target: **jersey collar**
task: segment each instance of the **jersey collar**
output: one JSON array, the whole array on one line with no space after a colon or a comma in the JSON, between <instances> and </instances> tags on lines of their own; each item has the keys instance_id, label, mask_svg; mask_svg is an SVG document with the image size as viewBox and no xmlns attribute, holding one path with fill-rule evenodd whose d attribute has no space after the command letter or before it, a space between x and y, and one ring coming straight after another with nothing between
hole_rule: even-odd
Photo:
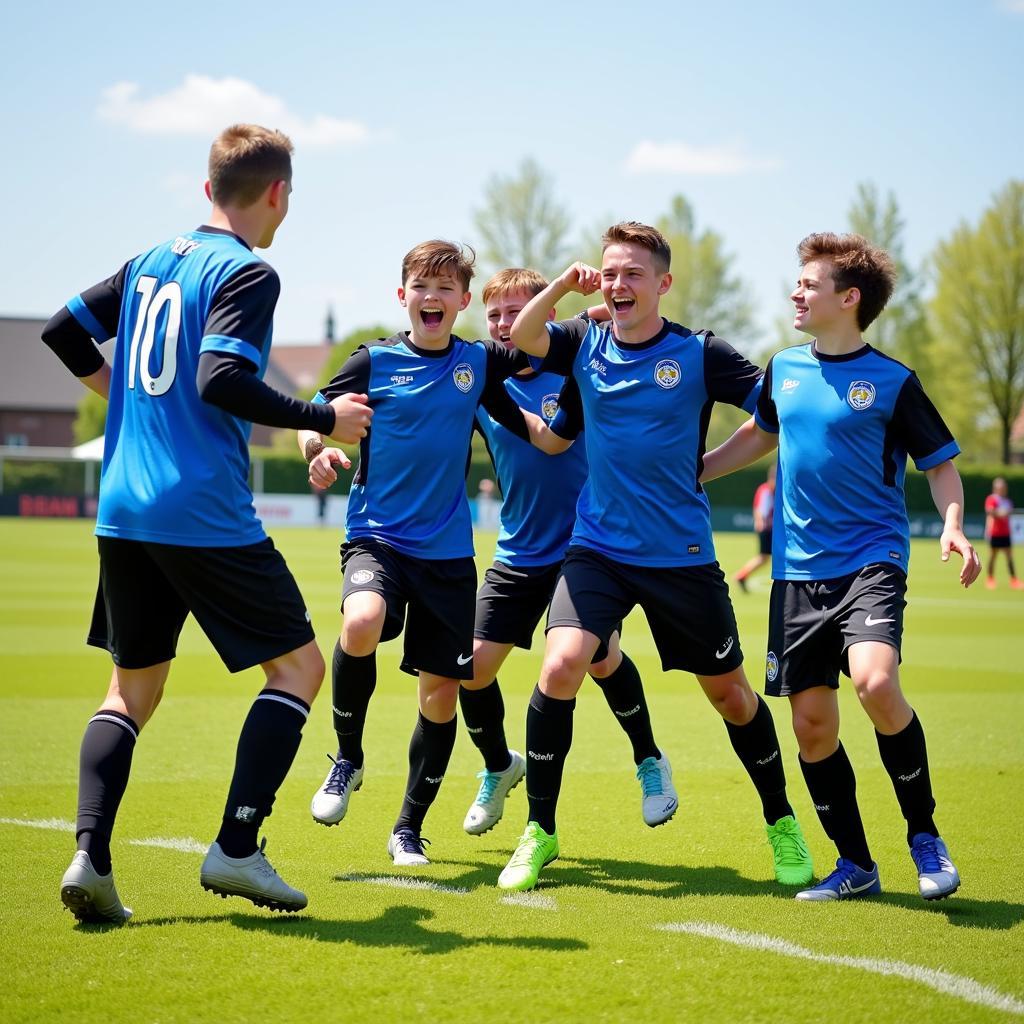
<instances>
[{"instance_id":1,"label":"jersey collar","mask_svg":"<svg viewBox=\"0 0 1024 1024\"><path fill-rule=\"evenodd\" d=\"M202 233L224 235L235 238L240 243L251 252L253 248L243 239L235 233L225 229L207 225L202 225L194 230L198 233Z\"/></svg>"},{"instance_id":2,"label":"jersey collar","mask_svg":"<svg viewBox=\"0 0 1024 1024\"><path fill-rule=\"evenodd\" d=\"M851 352L842 354L835 355L823 353L817 350L816 342L812 341L810 344L810 351L813 357L822 362L844 362L854 360L863 357L873 350L870 345L866 343L859 348Z\"/></svg>"}]
</instances>

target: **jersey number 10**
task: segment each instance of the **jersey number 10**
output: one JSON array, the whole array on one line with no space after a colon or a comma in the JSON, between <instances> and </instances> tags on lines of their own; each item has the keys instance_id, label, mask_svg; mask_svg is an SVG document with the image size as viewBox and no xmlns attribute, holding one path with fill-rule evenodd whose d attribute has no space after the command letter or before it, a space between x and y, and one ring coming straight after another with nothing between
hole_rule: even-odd
<instances>
[{"instance_id":1,"label":"jersey number 10","mask_svg":"<svg viewBox=\"0 0 1024 1024\"><path fill-rule=\"evenodd\" d=\"M150 276L140 276L136 289L141 298L129 352L128 387L135 390L138 370L145 393L156 396L166 393L173 384L176 372L177 342L180 328L182 299L178 282L169 282L156 290L159 280ZM152 377L150 370L151 355L156 341L157 323L166 305L166 316L163 323L161 368L158 376Z\"/></svg>"}]
</instances>

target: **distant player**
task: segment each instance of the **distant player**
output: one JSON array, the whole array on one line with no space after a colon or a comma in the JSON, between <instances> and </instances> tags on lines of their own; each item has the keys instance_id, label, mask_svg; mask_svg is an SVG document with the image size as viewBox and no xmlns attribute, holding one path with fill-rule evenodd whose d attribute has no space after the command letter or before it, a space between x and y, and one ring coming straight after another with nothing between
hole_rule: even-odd
<instances>
[{"instance_id":1,"label":"distant player","mask_svg":"<svg viewBox=\"0 0 1024 1024\"><path fill-rule=\"evenodd\" d=\"M766 679L767 694L789 696L803 774L824 830L839 851L836 869L819 884L796 894L800 900L843 900L880 892L879 869L871 856L858 807L854 771L839 738L839 670L851 677L861 704L874 725L879 751L907 825L907 839L925 900L951 895L961 882L932 816L935 810L923 728L900 688L899 665L910 544L903 486L907 454L925 474L944 525L939 545L943 562L953 550L963 557L960 583L967 588L981 572L978 557L962 531L963 488L952 461L960 449L912 370L865 344L861 333L875 320L892 294L896 271L889 255L859 236L822 233L806 237L798 248L802 273L791 297L796 307L794 326L815 340L780 351L769 361L754 418L705 459L705 478L709 480L754 461L778 446L778 488Z\"/></svg>"},{"instance_id":2,"label":"distant player","mask_svg":"<svg viewBox=\"0 0 1024 1024\"><path fill-rule=\"evenodd\" d=\"M706 430L716 400L752 409L761 371L709 331L695 332L662 319L659 298L671 288L670 249L664 237L653 227L629 221L610 227L603 237L602 269L575 263L524 308L510 331L514 344L540 360L539 370L572 376L579 388L590 474L578 501L575 528L549 610L544 663L527 715L529 820L519 845L497 882L501 888L524 890L534 887L543 868L560 854L555 815L565 761L571 744L575 697L601 643L607 644L618 622L638 604L643 608L664 668L693 671L710 702L723 717L732 746L758 791L774 852L777 879L790 884L805 884L812 876L811 860L789 803L774 723L765 703L752 692L743 671L739 637L725 579L715 558L708 501L699 482ZM580 319L548 324L548 311L570 291L587 295L599 287L612 317L610 326Z\"/></svg>"},{"instance_id":3,"label":"distant player","mask_svg":"<svg viewBox=\"0 0 1024 1024\"><path fill-rule=\"evenodd\" d=\"M250 422L279 427L312 427L350 444L364 435L371 416L363 396L350 396L324 407L289 398L262 383L271 343L272 318L280 288L277 274L251 250L269 247L289 208L292 145L286 136L254 125L236 125L222 132L211 147L207 193L214 205L208 223L131 259L115 275L74 298L47 323L42 338L85 385L109 400L96 531L100 558L100 587L88 643L111 651L115 666L107 697L88 725L81 746L76 854L61 883L62 902L82 921L124 922L130 915L114 888L109 843L138 736L161 699L181 627L190 611L232 673L259 664L267 679L243 726L221 828L200 869L203 888L279 910L294 911L306 906L306 896L282 882L258 846L258 833L291 764L324 670L303 600L287 567L255 515L248 479ZM93 343L117 336L113 371Z\"/></svg>"},{"instance_id":4,"label":"distant player","mask_svg":"<svg viewBox=\"0 0 1024 1024\"><path fill-rule=\"evenodd\" d=\"M523 416L504 390L502 380L527 364L524 357L492 342L467 342L451 334L457 314L469 304L474 255L457 244L433 239L417 246L404 257L398 299L409 315L412 330L359 347L314 401L331 401L342 395L366 393L375 415L373 426L361 443L359 467L348 499L346 541L342 548L342 630L332 658L333 712L338 752L324 782L311 801L314 820L332 826L345 818L352 793L361 787L365 770L362 740L369 702L376 685L377 645L405 633L402 670L417 676L419 713L409 749L409 770L405 798L386 846L397 866L427 865L421 826L443 780L456 737L459 683L473 679L473 637L476 583L471 517L465 486L466 462L478 407L483 403L522 439L530 437ZM305 431L298 434L313 485L326 488L337 480L336 464L346 464L342 451L324 447L318 433Z\"/></svg>"},{"instance_id":5,"label":"distant player","mask_svg":"<svg viewBox=\"0 0 1024 1024\"><path fill-rule=\"evenodd\" d=\"M495 466L504 496L494 564L488 569L477 597L473 681L464 681L459 695L465 725L485 761L478 793L465 818L464 829L472 835L487 832L502 818L506 796L525 776L523 755L508 748L504 728L504 703L496 675L514 647L529 649L537 625L547 608L573 528L578 496L587 476L586 454L582 441L560 455L544 455L500 423L484 408L477 410L477 422ZM656 745L640 675L631 659L620 650L618 629L588 668L630 741L642 795L642 816L651 828L671 819L678 805L668 760ZM513 268L500 271L485 284L483 298L491 338L510 349L510 330L520 311L548 285L537 271ZM526 368L503 384L515 404L548 423L556 416L565 377Z\"/></svg>"},{"instance_id":6,"label":"distant player","mask_svg":"<svg viewBox=\"0 0 1024 1024\"><path fill-rule=\"evenodd\" d=\"M999 552L1004 555L1010 576L1010 585L1012 589L1024 589L1024 583L1018 579L1015 569L1012 547L1012 523L1013 503L1009 497L1007 482L1003 477L993 479L992 492L985 500L985 535L991 545L986 580L986 587L991 590L996 588L995 568Z\"/></svg>"},{"instance_id":7,"label":"distant player","mask_svg":"<svg viewBox=\"0 0 1024 1024\"><path fill-rule=\"evenodd\" d=\"M734 576L736 583L746 592L748 588L746 582L749 576L771 560L776 468L774 463L768 467L766 480L756 488L753 500L753 508L754 528L758 543L758 553L749 560Z\"/></svg>"}]
</instances>

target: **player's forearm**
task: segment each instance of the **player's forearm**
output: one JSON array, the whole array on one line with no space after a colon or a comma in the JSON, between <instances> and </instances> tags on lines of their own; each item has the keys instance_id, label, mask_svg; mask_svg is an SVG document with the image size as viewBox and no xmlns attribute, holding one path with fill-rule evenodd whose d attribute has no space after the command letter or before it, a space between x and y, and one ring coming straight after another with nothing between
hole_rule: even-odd
<instances>
[{"instance_id":1,"label":"player's forearm","mask_svg":"<svg viewBox=\"0 0 1024 1024\"><path fill-rule=\"evenodd\" d=\"M104 399L109 399L111 376L111 368L109 364L104 361L100 369L93 373L79 378L84 386L99 396Z\"/></svg>"},{"instance_id":2,"label":"player's forearm","mask_svg":"<svg viewBox=\"0 0 1024 1024\"><path fill-rule=\"evenodd\" d=\"M299 430L297 433L297 441L299 450L308 461L307 450L307 445L319 443L322 447L323 443L322 435L318 432L310 430Z\"/></svg>"},{"instance_id":3,"label":"player's forearm","mask_svg":"<svg viewBox=\"0 0 1024 1024\"><path fill-rule=\"evenodd\" d=\"M956 468L950 459L925 472L937 511L942 518L947 529L962 530L964 497L962 481Z\"/></svg>"},{"instance_id":4,"label":"player's forearm","mask_svg":"<svg viewBox=\"0 0 1024 1024\"><path fill-rule=\"evenodd\" d=\"M573 442L563 438L553 432L541 417L522 409L523 418L528 428L531 442L535 447L549 455L560 454L569 448Z\"/></svg>"},{"instance_id":5,"label":"player's forearm","mask_svg":"<svg viewBox=\"0 0 1024 1024\"><path fill-rule=\"evenodd\" d=\"M776 448L778 441L777 435L762 431L752 418L738 428L730 438L717 448L704 455L703 462L704 468L700 478L703 483L719 478L753 463Z\"/></svg>"},{"instance_id":6,"label":"player's forearm","mask_svg":"<svg viewBox=\"0 0 1024 1024\"><path fill-rule=\"evenodd\" d=\"M510 336L513 343L516 347L530 355L542 357L547 354L550 342L546 327L548 312L571 290L560 281L556 279L530 301L518 315L512 326Z\"/></svg>"}]
</instances>

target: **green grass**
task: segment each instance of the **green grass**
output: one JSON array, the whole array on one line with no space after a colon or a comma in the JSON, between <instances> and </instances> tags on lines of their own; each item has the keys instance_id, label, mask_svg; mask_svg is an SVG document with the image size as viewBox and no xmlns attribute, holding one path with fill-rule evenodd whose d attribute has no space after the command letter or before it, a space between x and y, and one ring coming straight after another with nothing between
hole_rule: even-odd
<instances>
[{"instance_id":1,"label":"green grass","mask_svg":"<svg viewBox=\"0 0 1024 1024\"><path fill-rule=\"evenodd\" d=\"M257 669L231 678L192 623L186 627L164 702L139 743L113 846L119 889L137 915L124 929L77 927L58 899L58 882L73 850L73 835L59 830L0 823L2 1021L287 1021L427 1018L433 1021L678 1021L902 1021L923 1013L943 1021L1005 1020L1008 1014L908 980L658 928L669 923L698 922L783 939L821 955L886 959L963 976L1021 1000L1024 996L1021 722L1024 718L1024 593L958 589L953 568L939 565L936 542L915 542L902 678L927 731L941 825L965 881L957 897L931 906L920 901L894 796L880 764L870 726L848 687L843 691L844 741L857 768L863 814L886 892L878 899L831 906L797 904L775 885L755 796L730 749L724 729L688 675L661 673L642 617L628 619L623 642L643 673L659 741L672 758L682 806L672 823L653 831L644 827L627 744L592 683L581 692L559 816L563 858L545 870L533 905L506 904L494 884L525 822L524 788L513 793L505 821L482 839L465 836L460 823L475 789L476 752L462 733L443 789L427 820L432 867L398 875L383 849L403 791L408 738L416 715L414 681L398 672L399 643L384 645L366 736L367 777L343 825L329 830L313 825L307 807L333 749L327 689L314 708L299 755L268 824L269 854L286 879L309 893L309 911L286 919L202 892L197 882L201 854L132 843L151 838L213 838L225 795L238 729L262 677ZM74 818L79 739L110 675L108 658L82 645L95 591L95 547L88 524L0 520L0 818L36 821ZM338 623L337 535L295 529L275 535L305 593L326 654ZM800 779L785 702L773 701L795 804L821 875L834 859ZM522 750L526 700L537 675L540 641L530 653L515 653L502 674L510 742ZM752 682L761 687L768 580L761 574L751 595L734 595ZM726 569L737 567L753 549L751 537L723 536L718 551ZM464 893L388 887L379 879L425 878ZM493 538L478 542L486 565Z\"/></svg>"}]
</instances>

